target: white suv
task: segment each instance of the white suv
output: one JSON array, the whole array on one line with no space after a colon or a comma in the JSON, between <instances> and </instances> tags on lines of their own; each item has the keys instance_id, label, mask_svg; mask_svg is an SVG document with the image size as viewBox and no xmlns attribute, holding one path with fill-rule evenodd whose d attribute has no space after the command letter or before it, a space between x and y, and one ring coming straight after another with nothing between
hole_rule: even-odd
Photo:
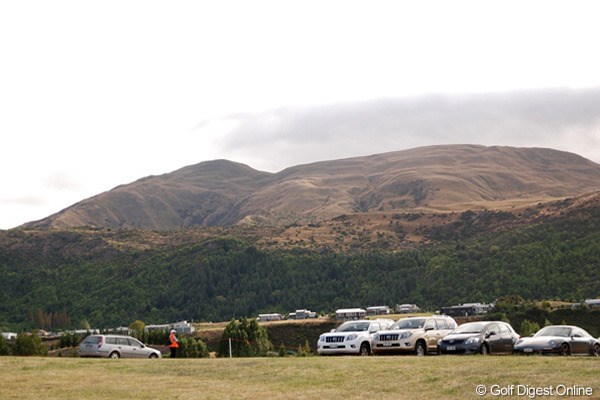
<instances>
[{"instance_id":1,"label":"white suv","mask_svg":"<svg viewBox=\"0 0 600 400\"><path fill-rule=\"evenodd\" d=\"M321 355L346 354L354 354L367 356L371 354L372 343L372 335L379 331L388 329L393 324L393 320L383 319L367 320L347 321L329 333L325 333L320 336L317 345L317 352Z\"/></svg>"},{"instance_id":2,"label":"white suv","mask_svg":"<svg viewBox=\"0 0 600 400\"><path fill-rule=\"evenodd\" d=\"M386 332L375 334L373 338L372 348L374 353L399 352L409 352L421 356L430 353L437 352L437 345L439 340L451 332L457 325L453 318L443 315L435 316L409 317L400 319Z\"/></svg>"}]
</instances>

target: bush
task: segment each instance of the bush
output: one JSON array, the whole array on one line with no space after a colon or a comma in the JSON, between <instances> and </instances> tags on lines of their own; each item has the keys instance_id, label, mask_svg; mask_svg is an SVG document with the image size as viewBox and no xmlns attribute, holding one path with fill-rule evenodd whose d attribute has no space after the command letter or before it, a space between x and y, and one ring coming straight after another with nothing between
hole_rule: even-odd
<instances>
[{"instance_id":1,"label":"bush","mask_svg":"<svg viewBox=\"0 0 600 400\"><path fill-rule=\"evenodd\" d=\"M9 355L9 349L6 340L2 334L2 332L0 332L0 356L7 355Z\"/></svg>"},{"instance_id":2,"label":"bush","mask_svg":"<svg viewBox=\"0 0 600 400\"><path fill-rule=\"evenodd\" d=\"M520 329L520 333L522 337L530 336L531 334L535 333L540 330L540 327L538 323L529 321L530 320L524 320L521 324Z\"/></svg>"},{"instance_id":3,"label":"bush","mask_svg":"<svg viewBox=\"0 0 600 400\"><path fill-rule=\"evenodd\" d=\"M267 332L264 327L260 327L255 319L250 320L243 318L238 321L233 320L228 324L223 333L221 339L218 352L219 357L229 357L229 343L231 339L231 354L235 357L247 357L266 356L269 350L274 348L269 340Z\"/></svg>"},{"instance_id":4,"label":"bush","mask_svg":"<svg viewBox=\"0 0 600 400\"><path fill-rule=\"evenodd\" d=\"M29 334L22 332L16 336L13 350L13 354L19 356L25 356L46 355L47 351L42 344L40 339L37 333Z\"/></svg>"}]
</instances>

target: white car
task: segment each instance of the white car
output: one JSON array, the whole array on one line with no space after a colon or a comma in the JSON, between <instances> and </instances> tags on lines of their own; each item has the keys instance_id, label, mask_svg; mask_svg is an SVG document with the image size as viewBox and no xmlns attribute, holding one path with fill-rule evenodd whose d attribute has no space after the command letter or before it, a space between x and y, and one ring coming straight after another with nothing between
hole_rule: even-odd
<instances>
[{"instance_id":1,"label":"white car","mask_svg":"<svg viewBox=\"0 0 600 400\"><path fill-rule=\"evenodd\" d=\"M408 317L399 320L387 331L374 335L372 345L373 352L378 354L395 352L402 353L411 353L421 356L431 353L436 353L437 349L438 341L455 329L457 325L453 318L443 315L438 316Z\"/></svg>"},{"instance_id":2,"label":"white car","mask_svg":"<svg viewBox=\"0 0 600 400\"><path fill-rule=\"evenodd\" d=\"M382 330L386 330L393 324L393 320L383 319L375 320L363 320L349 321L345 322L337 328L328 333L320 335L317 345L317 351L320 355L351 354L367 356L371 354L372 342L372 335Z\"/></svg>"}]
</instances>

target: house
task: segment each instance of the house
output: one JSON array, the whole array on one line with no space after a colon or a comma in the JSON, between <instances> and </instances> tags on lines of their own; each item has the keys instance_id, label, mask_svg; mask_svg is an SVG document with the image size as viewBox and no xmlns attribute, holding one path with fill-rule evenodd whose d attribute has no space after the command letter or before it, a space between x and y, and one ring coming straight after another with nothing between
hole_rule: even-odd
<instances>
[{"instance_id":1,"label":"house","mask_svg":"<svg viewBox=\"0 0 600 400\"><path fill-rule=\"evenodd\" d=\"M443 307L439 310L440 314L458 317L459 316L468 316L479 315L487 313L493 306L492 304L476 303L463 303L465 304L454 305L456 306Z\"/></svg>"},{"instance_id":2,"label":"house","mask_svg":"<svg viewBox=\"0 0 600 400\"><path fill-rule=\"evenodd\" d=\"M583 304L587 305L588 307L593 308L600 307L600 299L586 299Z\"/></svg>"},{"instance_id":3,"label":"house","mask_svg":"<svg viewBox=\"0 0 600 400\"><path fill-rule=\"evenodd\" d=\"M174 329L179 333L186 334L191 334L195 332L195 328L192 324L187 321L176 322L167 324L153 325L147 325L143 328L147 331L157 330L166 331Z\"/></svg>"},{"instance_id":4,"label":"house","mask_svg":"<svg viewBox=\"0 0 600 400\"><path fill-rule=\"evenodd\" d=\"M172 323L170 325L170 329L175 329L178 333L185 334L191 334L195 332L195 328L192 324L187 321L182 321L178 322Z\"/></svg>"},{"instance_id":5,"label":"house","mask_svg":"<svg viewBox=\"0 0 600 400\"><path fill-rule=\"evenodd\" d=\"M2 335L5 340L12 340L16 339L17 335L17 333L9 332L2 332Z\"/></svg>"},{"instance_id":6,"label":"house","mask_svg":"<svg viewBox=\"0 0 600 400\"><path fill-rule=\"evenodd\" d=\"M316 312L311 311L306 309L299 309L292 313L288 314L288 318L291 319L303 319L316 318L317 316Z\"/></svg>"},{"instance_id":7,"label":"house","mask_svg":"<svg viewBox=\"0 0 600 400\"><path fill-rule=\"evenodd\" d=\"M390 308L387 306L370 306L372 307L367 307L366 312L367 315L386 315L390 314Z\"/></svg>"},{"instance_id":8,"label":"house","mask_svg":"<svg viewBox=\"0 0 600 400\"><path fill-rule=\"evenodd\" d=\"M257 320L261 322L274 321L284 320L284 315L277 313L273 313L269 314L259 314Z\"/></svg>"},{"instance_id":9,"label":"house","mask_svg":"<svg viewBox=\"0 0 600 400\"><path fill-rule=\"evenodd\" d=\"M418 313L421 309L415 304L403 304L399 305L397 304L395 308L397 313L404 314Z\"/></svg>"},{"instance_id":10,"label":"house","mask_svg":"<svg viewBox=\"0 0 600 400\"><path fill-rule=\"evenodd\" d=\"M348 309L340 309L336 310L336 319L342 321L352 320L356 320L365 318L366 314L366 310L359 308L350 308Z\"/></svg>"}]
</instances>

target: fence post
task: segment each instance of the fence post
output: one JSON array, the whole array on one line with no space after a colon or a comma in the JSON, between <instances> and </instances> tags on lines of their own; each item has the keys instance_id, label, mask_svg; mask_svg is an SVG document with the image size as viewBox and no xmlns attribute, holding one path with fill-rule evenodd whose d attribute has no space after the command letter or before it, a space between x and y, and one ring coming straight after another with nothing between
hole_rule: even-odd
<instances>
[{"instance_id":1,"label":"fence post","mask_svg":"<svg viewBox=\"0 0 600 400\"><path fill-rule=\"evenodd\" d=\"M229 340L229 357L232 358L232 340L231 338L227 339Z\"/></svg>"}]
</instances>

